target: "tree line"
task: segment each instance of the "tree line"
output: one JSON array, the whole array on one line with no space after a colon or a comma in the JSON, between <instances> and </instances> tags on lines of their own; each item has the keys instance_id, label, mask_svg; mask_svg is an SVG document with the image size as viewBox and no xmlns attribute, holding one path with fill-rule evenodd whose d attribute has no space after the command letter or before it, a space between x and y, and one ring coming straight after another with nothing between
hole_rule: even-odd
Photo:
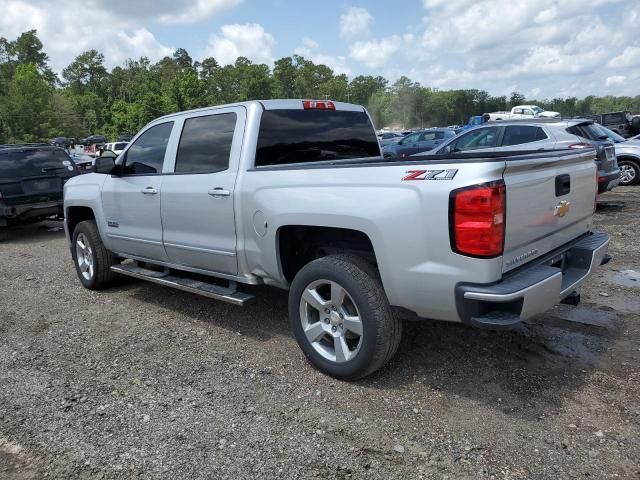
<instances>
[{"instance_id":1,"label":"tree line","mask_svg":"<svg viewBox=\"0 0 640 480\"><path fill-rule=\"evenodd\" d=\"M585 98L528 99L516 91L509 96L492 96L487 91L470 89L447 90L425 87L404 76L392 83L381 76L360 75L350 79L345 74L336 74L326 65L318 64L297 55L276 60L272 69L264 64L256 64L241 56L232 65L221 66L213 57L195 62L186 50L180 49L156 63L151 63L146 57L131 59L109 71L100 52L89 50L79 55L58 76L49 65L49 59L35 30L22 33L15 41L0 37L0 143L48 141L57 136L80 138L93 134L101 134L113 139L122 133L134 133L154 118L177 111L254 99L295 98L328 99L367 105L377 128L394 124L403 128L453 125L465 123L469 116L508 108L521 103L533 103L568 116L573 116L620 110L640 111L640 97L589 96Z\"/></svg>"}]
</instances>

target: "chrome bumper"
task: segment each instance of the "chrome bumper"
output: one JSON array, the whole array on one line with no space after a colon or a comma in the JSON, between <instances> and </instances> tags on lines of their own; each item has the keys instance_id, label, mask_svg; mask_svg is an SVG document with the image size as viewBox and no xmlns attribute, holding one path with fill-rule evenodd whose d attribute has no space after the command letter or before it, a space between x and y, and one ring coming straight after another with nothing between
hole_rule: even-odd
<instances>
[{"instance_id":1,"label":"chrome bumper","mask_svg":"<svg viewBox=\"0 0 640 480\"><path fill-rule=\"evenodd\" d=\"M462 321L477 326L498 328L510 326L544 312L563 300L582 286L594 270L603 263L607 263L611 259L607 254L609 236L604 233L594 233L571 245L554 252L545 260L521 268L515 273L493 285L459 284L456 288L456 299L458 312Z\"/></svg>"}]
</instances>

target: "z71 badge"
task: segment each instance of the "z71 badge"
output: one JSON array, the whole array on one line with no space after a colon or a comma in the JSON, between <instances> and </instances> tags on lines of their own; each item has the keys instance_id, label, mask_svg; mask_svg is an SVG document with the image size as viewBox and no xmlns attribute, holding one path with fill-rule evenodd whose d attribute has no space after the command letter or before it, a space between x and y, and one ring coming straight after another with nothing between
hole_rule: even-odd
<instances>
[{"instance_id":1,"label":"z71 badge","mask_svg":"<svg viewBox=\"0 0 640 480\"><path fill-rule=\"evenodd\" d=\"M405 172L408 174L401 180L405 181L422 180L453 180L456 175L458 171L457 169L448 169L446 170L412 170Z\"/></svg>"}]
</instances>

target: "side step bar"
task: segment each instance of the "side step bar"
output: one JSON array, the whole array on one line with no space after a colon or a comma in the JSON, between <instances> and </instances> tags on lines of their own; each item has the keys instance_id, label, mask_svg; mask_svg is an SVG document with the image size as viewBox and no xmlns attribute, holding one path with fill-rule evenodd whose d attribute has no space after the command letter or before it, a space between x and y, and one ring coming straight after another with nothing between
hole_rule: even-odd
<instances>
[{"instance_id":1,"label":"side step bar","mask_svg":"<svg viewBox=\"0 0 640 480\"><path fill-rule=\"evenodd\" d=\"M135 264L121 264L111 266L111 270L116 273L136 278L146 280L158 284L197 294L218 300L224 301L239 306L244 306L245 303L254 298L254 296L246 293L238 292L235 288L235 282L230 282L230 287L228 288L184 277L175 276L165 272L143 268L138 266Z\"/></svg>"}]
</instances>

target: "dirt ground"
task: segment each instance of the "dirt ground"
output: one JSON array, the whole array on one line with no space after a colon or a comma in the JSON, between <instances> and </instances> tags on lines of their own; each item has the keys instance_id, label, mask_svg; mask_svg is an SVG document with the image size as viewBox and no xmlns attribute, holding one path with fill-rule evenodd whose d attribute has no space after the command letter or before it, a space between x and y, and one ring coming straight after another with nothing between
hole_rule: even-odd
<instances>
[{"instance_id":1,"label":"dirt ground","mask_svg":"<svg viewBox=\"0 0 640 480\"><path fill-rule=\"evenodd\" d=\"M603 208L596 216L596 225L611 234L613 261L599 271L583 290L581 307L560 306L514 332L494 332L437 322L408 323L399 353L391 363L375 375L355 383L340 382L316 372L305 360L288 329L285 292L258 287L258 300L244 309L139 281L124 281L114 289L98 293L83 289L77 280L63 234L54 222L7 231L0 245L0 478L4 480L41 478L72 479L151 478L381 478L494 479L640 478L640 241L640 188L629 187L607 194L605 199L625 201L624 208Z\"/></svg>"}]
</instances>

